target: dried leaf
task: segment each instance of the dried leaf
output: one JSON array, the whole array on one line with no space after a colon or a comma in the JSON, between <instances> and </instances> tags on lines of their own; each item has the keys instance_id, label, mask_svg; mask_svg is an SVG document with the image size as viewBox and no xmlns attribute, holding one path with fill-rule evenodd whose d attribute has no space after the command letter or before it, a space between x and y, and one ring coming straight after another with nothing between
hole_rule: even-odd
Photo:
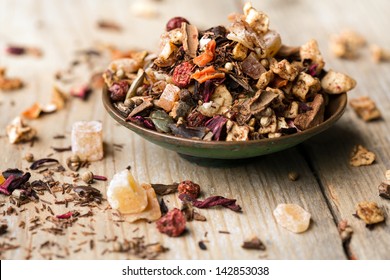
<instances>
[{"instance_id":1,"label":"dried leaf","mask_svg":"<svg viewBox=\"0 0 390 280\"><path fill-rule=\"evenodd\" d=\"M170 184L151 184L152 188L154 189L156 194L162 196L177 192L177 189L179 184L177 183L174 183Z\"/></svg>"}]
</instances>

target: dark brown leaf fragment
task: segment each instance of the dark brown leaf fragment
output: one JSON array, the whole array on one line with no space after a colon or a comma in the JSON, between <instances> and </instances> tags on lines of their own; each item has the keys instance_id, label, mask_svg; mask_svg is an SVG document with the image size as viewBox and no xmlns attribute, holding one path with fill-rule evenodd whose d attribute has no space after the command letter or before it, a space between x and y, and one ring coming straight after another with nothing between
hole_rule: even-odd
<instances>
[{"instance_id":1,"label":"dark brown leaf fragment","mask_svg":"<svg viewBox=\"0 0 390 280\"><path fill-rule=\"evenodd\" d=\"M151 184L152 187L157 195L163 196L166 195L173 193L174 193L177 191L179 183L173 183L171 184Z\"/></svg>"}]
</instances>

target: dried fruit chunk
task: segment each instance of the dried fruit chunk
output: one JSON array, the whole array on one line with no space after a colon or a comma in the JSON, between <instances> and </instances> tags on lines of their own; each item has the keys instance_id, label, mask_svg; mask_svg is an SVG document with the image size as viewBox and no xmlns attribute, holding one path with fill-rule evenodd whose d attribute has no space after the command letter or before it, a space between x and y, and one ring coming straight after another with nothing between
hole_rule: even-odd
<instances>
[{"instance_id":1,"label":"dried fruit chunk","mask_svg":"<svg viewBox=\"0 0 390 280\"><path fill-rule=\"evenodd\" d=\"M167 112L171 111L173 107L175 102L179 100L179 94L180 90L181 89L176 86L171 84L167 84L160 98L156 103L156 105L162 108Z\"/></svg>"},{"instance_id":2,"label":"dried fruit chunk","mask_svg":"<svg viewBox=\"0 0 390 280\"><path fill-rule=\"evenodd\" d=\"M315 65L315 70L314 75L318 75L321 71L325 65L325 63L322 56L320 50L319 52L319 47L317 41L313 39L310 40L310 41L300 47L300 51L299 51L302 63L303 62L310 62L311 65Z\"/></svg>"},{"instance_id":3,"label":"dried fruit chunk","mask_svg":"<svg viewBox=\"0 0 390 280\"><path fill-rule=\"evenodd\" d=\"M175 85L181 88L183 88L187 86L190 82L191 77L192 73L193 65L187 62L183 62L175 67L175 70L174 70L172 79Z\"/></svg>"},{"instance_id":4,"label":"dried fruit chunk","mask_svg":"<svg viewBox=\"0 0 390 280\"><path fill-rule=\"evenodd\" d=\"M20 117L16 117L6 128L9 141L12 144L20 142L30 141L31 140L35 137L37 133L35 129L30 127L31 126L26 125Z\"/></svg>"},{"instance_id":5,"label":"dried fruit chunk","mask_svg":"<svg viewBox=\"0 0 390 280\"><path fill-rule=\"evenodd\" d=\"M111 207L115 209L124 214L130 214L139 213L145 210L148 204L147 191L136 182L130 171L126 169L114 175L114 176L109 185L107 192L107 199Z\"/></svg>"},{"instance_id":6,"label":"dried fruit chunk","mask_svg":"<svg viewBox=\"0 0 390 280\"><path fill-rule=\"evenodd\" d=\"M296 233L300 233L305 232L308 228L310 224L311 214L298 205L294 204L279 204L273 212L273 214L278 224L290 231Z\"/></svg>"},{"instance_id":7,"label":"dried fruit chunk","mask_svg":"<svg viewBox=\"0 0 390 280\"><path fill-rule=\"evenodd\" d=\"M189 196L194 199L196 199L199 197L200 191L200 186L197 184L189 180L185 180L185 181L180 182L178 186L178 190L179 194L185 194Z\"/></svg>"},{"instance_id":8,"label":"dried fruit chunk","mask_svg":"<svg viewBox=\"0 0 390 280\"><path fill-rule=\"evenodd\" d=\"M338 94L345 93L353 89L356 85L356 81L347 75L342 73L336 72L332 70L328 70L330 71L323 77L321 81L321 85L325 92L329 93L330 94Z\"/></svg>"},{"instance_id":9,"label":"dried fruit chunk","mask_svg":"<svg viewBox=\"0 0 390 280\"><path fill-rule=\"evenodd\" d=\"M80 121L74 123L72 127L71 143L72 149L72 153L79 156L82 161L95 161L100 160L104 157L103 150L103 142L102 127L102 123L97 121Z\"/></svg>"},{"instance_id":10,"label":"dried fruit chunk","mask_svg":"<svg viewBox=\"0 0 390 280\"><path fill-rule=\"evenodd\" d=\"M375 102L369 97L367 96L361 96L363 97L354 98L350 100L350 105L358 115L361 118L365 121L368 121L377 119L381 117L381 113L380 112L376 106Z\"/></svg>"},{"instance_id":11,"label":"dried fruit chunk","mask_svg":"<svg viewBox=\"0 0 390 280\"><path fill-rule=\"evenodd\" d=\"M358 52L366 43L365 38L356 32L352 30L344 30L339 34L334 35L331 37L330 46L331 52L337 57L348 59L353 59L358 56Z\"/></svg>"},{"instance_id":12,"label":"dried fruit chunk","mask_svg":"<svg viewBox=\"0 0 390 280\"><path fill-rule=\"evenodd\" d=\"M361 145L356 145L353 150L351 155L350 164L351 165L356 167L364 165L370 165L374 162L376 157L374 153L370 151L369 151L364 147Z\"/></svg>"},{"instance_id":13,"label":"dried fruit chunk","mask_svg":"<svg viewBox=\"0 0 390 280\"><path fill-rule=\"evenodd\" d=\"M183 23L189 24L188 20L182 17L174 17L169 20L166 25L166 31L170 31L177 28L181 28L182 23L185 22Z\"/></svg>"},{"instance_id":14,"label":"dried fruit chunk","mask_svg":"<svg viewBox=\"0 0 390 280\"><path fill-rule=\"evenodd\" d=\"M128 214L124 217L126 221L131 222L131 223L142 219L150 221L154 221L160 218L161 216L161 212L159 203L154 190L149 184L142 184L142 189L143 187L146 191L147 197L147 205L146 207L142 212L138 213Z\"/></svg>"},{"instance_id":15,"label":"dried fruit chunk","mask_svg":"<svg viewBox=\"0 0 390 280\"><path fill-rule=\"evenodd\" d=\"M4 68L0 68L0 90L9 91L15 90L19 89L23 87L23 83L20 79L16 78L10 78L6 77L6 69Z\"/></svg>"},{"instance_id":16,"label":"dried fruit chunk","mask_svg":"<svg viewBox=\"0 0 390 280\"><path fill-rule=\"evenodd\" d=\"M361 219L368 225L379 223L384 221L384 214L382 210L378 207L377 203L373 202L364 201L357 204L356 215Z\"/></svg>"},{"instance_id":17,"label":"dried fruit chunk","mask_svg":"<svg viewBox=\"0 0 390 280\"><path fill-rule=\"evenodd\" d=\"M199 65L197 66L203 67L214 59L215 50L216 46L216 42L215 40L211 40L205 47L205 51L193 59L194 64Z\"/></svg>"},{"instance_id":18,"label":"dried fruit chunk","mask_svg":"<svg viewBox=\"0 0 390 280\"><path fill-rule=\"evenodd\" d=\"M225 77L225 73L219 72L216 71L213 65L208 67L203 69L203 70L195 72L191 77L192 78L196 80L200 83L206 82L207 80L216 79L221 79Z\"/></svg>"},{"instance_id":19,"label":"dried fruit chunk","mask_svg":"<svg viewBox=\"0 0 390 280\"><path fill-rule=\"evenodd\" d=\"M185 229L186 222L185 218L183 214L179 209L175 208L173 210L169 211L166 215L162 217L156 222L157 228L161 233L164 233L171 237L177 237L181 235L184 231Z\"/></svg>"},{"instance_id":20,"label":"dried fruit chunk","mask_svg":"<svg viewBox=\"0 0 390 280\"><path fill-rule=\"evenodd\" d=\"M31 120L31 119L35 119L39 118L40 115L42 111L42 108L40 104L36 102L30 107L24 111L22 112L22 116Z\"/></svg>"},{"instance_id":21,"label":"dried fruit chunk","mask_svg":"<svg viewBox=\"0 0 390 280\"><path fill-rule=\"evenodd\" d=\"M371 45L370 47L371 57L374 62L378 63L388 61L390 60L390 51L384 49L377 45Z\"/></svg>"}]
</instances>

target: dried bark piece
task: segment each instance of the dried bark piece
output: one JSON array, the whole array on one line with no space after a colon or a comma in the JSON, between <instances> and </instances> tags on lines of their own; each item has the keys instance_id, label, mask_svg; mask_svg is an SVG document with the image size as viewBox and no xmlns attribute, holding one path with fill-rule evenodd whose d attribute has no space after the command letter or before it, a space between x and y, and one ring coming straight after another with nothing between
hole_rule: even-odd
<instances>
[{"instance_id":1,"label":"dried bark piece","mask_svg":"<svg viewBox=\"0 0 390 280\"><path fill-rule=\"evenodd\" d=\"M74 123L72 127L71 142L72 149L72 153L78 155L81 161L97 161L102 159L104 155L103 150L103 144L102 123L98 121L80 121Z\"/></svg>"},{"instance_id":2,"label":"dried bark piece","mask_svg":"<svg viewBox=\"0 0 390 280\"><path fill-rule=\"evenodd\" d=\"M151 184L152 187L156 193L158 195L162 196L177 192L178 187L178 183L173 183L171 184Z\"/></svg>"},{"instance_id":3,"label":"dried bark piece","mask_svg":"<svg viewBox=\"0 0 390 280\"><path fill-rule=\"evenodd\" d=\"M381 113L380 112L376 106L375 102L369 97L367 96L363 96L351 99L349 103L350 105L354 110L357 115L365 121L369 121L377 119L381 117Z\"/></svg>"},{"instance_id":4,"label":"dried bark piece","mask_svg":"<svg viewBox=\"0 0 390 280\"><path fill-rule=\"evenodd\" d=\"M21 142L24 142L32 140L36 135L37 131L33 128L24 123L22 119L20 117L16 117L7 127L6 129L9 140L10 143L13 144Z\"/></svg>"},{"instance_id":5,"label":"dried bark piece","mask_svg":"<svg viewBox=\"0 0 390 280\"><path fill-rule=\"evenodd\" d=\"M115 209L124 214L130 214L139 213L143 211L147 207L148 203L147 193L145 189L140 186L135 180L130 171L127 169L115 174L109 185L107 192L107 199L111 207Z\"/></svg>"},{"instance_id":6,"label":"dried bark piece","mask_svg":"<svg viewBox=\"0 0 390 280\"><path fill-rule=\"evenodd\" d=\"M376 157L374 153L368 150L364 147L361 145L356 145L353 150L351 155L350 164L351 165L356 167L364 165L370 165L374 162Z\"/></svg>"},{"instance_id":7,"label":"dried bark piece","mask_svg":"<svg viewBox=\"0 0 390 280\"><path fill-rule=\"evenodd\" d=\"M304 232L308 229L310 224L311 214L298 205L294 204L279 204L273 212L275 218L278 224L290 231L296 233L300 233Z\"/></svg>"},{"instance_id":8,"label":"dried bark piece","mask_svg":"<svg viewBox=\"0 0 390 280\"><path fill-rule=\"evenodd\" d=\"M243 242L242 246L241 247L245 249L261 250L262 251L266 250L266 248L262 241L258 238L258 237L254 236L253 237Z\"/></svg>"},{"instance_id":9,"label":"dried bark piece","mask_svg":"<svg viewBox=\"0 0 390 280\"><path fill-rule=\"evenodd\" d=\"M312 109L304 113L298 114L298 115L294 120L294 125L301 130L305 130L318 125L323 122L324 119L325 105L324 99L322 94L316 94L313 101L307 104L312 108Z\"/></svg>"},{"instance_id":10,"label":"dried bark piece","mask_svg":"<svg viewBox=\"0 0 390 280\"><path fill-rule=\"evenodd\" d=\"M196 56L199 43L198 38L198 30L196 26L184 22L182 23L183 43L182 41L184 50L190 57L195 58Z\"/></svg>"},{"instance_id":11,"label":"dried bark piece","mask_svg":"<svg viewBox=\"0 0 390 280\"><path fill-rule=\"evenodd\" d=\"M142 184L142 189L143 187L146 191L147 197L147 205L145 209L141 212L139 213L128 214L124 216L125 220L131 223L132 223L139 220L157 221L161 216L161 214L160 205L157 199L156 194L153 188L148 184Z\"/></svg>"},{"instance_id":12,"label":"dried bark piece","mask_svg":"<svg viewBox=\"0 0 390 280\"><path fill-rule=\"evenodd\" d=\"M390 199L390 182L388 181L384 182L383 182L378 186L379 196L381 196L382 198L389 199Z\"/></svg>"},{"instance_id":13,"label":"dried bark piece","mask_svg":"<svg viewBox=\"0 0 390 280\"><path fill-rule=\"evenodd\" d=\"M357 204L356 215L368 225L379 223L384 221L385 220L383 211L378 207L377 203L373 202L364 201Z\"/></svg>"},{"instance_id":14,"label":"dried bark piece","mask_svg":"<svg viewBox=\"0 0 390 280\"><path fill-rule=\"evenodd\" d=\"M242 70L245 74L256 80L259 79L261 75L267 71L264 66L260 63L256 56L252 51L245 59L241 64Z\"/></svg>"}]
</instances>

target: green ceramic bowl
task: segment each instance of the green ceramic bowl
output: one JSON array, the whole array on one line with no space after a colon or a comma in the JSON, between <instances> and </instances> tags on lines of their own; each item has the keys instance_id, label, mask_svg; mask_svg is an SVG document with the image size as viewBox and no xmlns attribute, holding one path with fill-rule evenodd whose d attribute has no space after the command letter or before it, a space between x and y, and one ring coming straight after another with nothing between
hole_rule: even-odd
<instances>
[{"instance_id":1,"label":"green ceramic bowl","mask_svg":"<svg viewBox=\"0 0 390 280\"><path fill-rule=\"evenodd\" d=\"M254 140L242 142L210 141L195 140L183 138L161 133L138 126L130 122L126 122L124 118L113 105L110 100L107 88L105 86L102 97L104 106L108 113L120 124L136 133L147 140L157 145L177 152L182 155L200 158L221 159L234 159L249 158L268 154L280 151L292 147L329 128L341 117L345 110L347 102L347 94L343 94L330 96L328 106L326 107L325 118L326 120L318 126L312 128L295 134L279 137L281 138Z\"/></svg>"}]
</instances>

